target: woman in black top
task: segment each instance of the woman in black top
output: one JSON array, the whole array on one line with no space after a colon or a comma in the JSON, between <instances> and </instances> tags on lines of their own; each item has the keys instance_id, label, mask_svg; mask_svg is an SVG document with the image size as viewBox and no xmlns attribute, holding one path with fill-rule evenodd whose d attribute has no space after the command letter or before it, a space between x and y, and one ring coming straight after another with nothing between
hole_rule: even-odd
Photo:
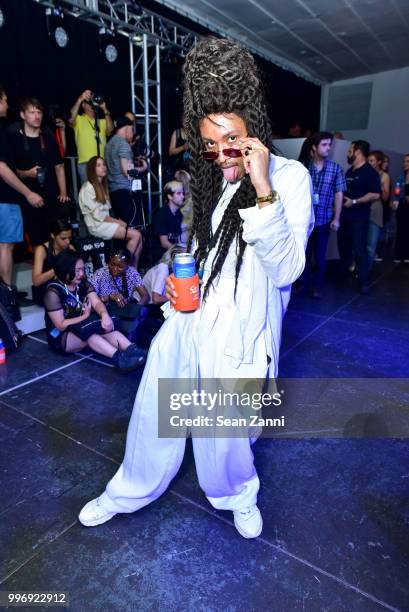
<instances>
[{"instance_id":1,"label":"woman in black top","mask_svg":"<svg viewBox=\"0 0 409 612\"><path fill-rule=\"evenodd\" d=\"M47 283L54 279L55 275L53 267L55 258L59 253L67 249L75 250L71 243L72 237L72 232L70 223L62 218L52 223L50 230L49 240L43 244L35 247L33 268L32 273L33 289L32 287L33 301L37 304L42 306L44 302L44 296Z\"/></svg>"},{"instance_id":2,"label":"woman in black top","mask_svg":"<svg viewBox=\"0 0 409 612\"><path fill-rule=\"evenodd\" d=\"M188 147L185 130L183 127L174 130L171 136L168 152L170 159L170 164L173 170L172 175L177 170L183 169L188 171L188 160L189 158Z\"/></svg>"},{"instance_id":3,"label":"woman in black top","mask_svg":"<svg viewBox=\"0 0 409 612\"><path fill-rule=\"evenodd\" d=\"M143 365L146 359L146 353L133 344L119 331L115 331L113 318L109 316L105 306L96 294L93 288L85 279L84 261L79 254L66 249L55 258L54 265L56 280L48 285L44 300L46 311L45 319L48 345L54 350L61 353L70 353L80 351L87 346L97 353L112 359L115 365L121 369L129 370Z\"/></svg>"}]
</instances>

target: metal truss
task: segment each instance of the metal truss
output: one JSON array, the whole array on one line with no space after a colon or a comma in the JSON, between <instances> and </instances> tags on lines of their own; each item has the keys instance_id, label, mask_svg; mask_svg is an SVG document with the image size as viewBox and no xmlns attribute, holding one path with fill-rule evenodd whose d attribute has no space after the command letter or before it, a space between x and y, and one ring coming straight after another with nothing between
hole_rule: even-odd
<instances>
[{"instance_id":1,"label":"metal truss","mask_svg":"<svg viewBox=\"0 0 409 612\"><path fill-rule=\"evenodd\" d=\"M154 154L150 162L150 168L147 174L147 194L149 221L151 221L153 207L162 205L162 152L161 117L161 74L160 70L161 52L174 52L183 58L196 42L197 34L172 21L142 7L137 0L32 0L36 3L93 24L99 28L105 28L113 33L127 37L129 42L131 106L137 117L143 119L145 128L144 139Z\"/></svg>"}]
</instances>

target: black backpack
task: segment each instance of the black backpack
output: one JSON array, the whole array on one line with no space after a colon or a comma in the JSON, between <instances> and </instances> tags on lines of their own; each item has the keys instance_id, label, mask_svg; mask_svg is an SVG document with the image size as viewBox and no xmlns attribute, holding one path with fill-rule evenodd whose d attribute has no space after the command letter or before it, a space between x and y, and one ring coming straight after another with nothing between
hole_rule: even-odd
<instances>
[{"instance_id":1,"label":"black backpack","mask_svg":"<svg viewBox=\"0 0 409 612\"><path fill-rule=\"evenodd\" d=\"M22 333L18 330L12 318L6 309L4 305L0 301L0 337L2 340L7 351L16 349L21 341L22 337Z\"/></svg>"}]
</instances>

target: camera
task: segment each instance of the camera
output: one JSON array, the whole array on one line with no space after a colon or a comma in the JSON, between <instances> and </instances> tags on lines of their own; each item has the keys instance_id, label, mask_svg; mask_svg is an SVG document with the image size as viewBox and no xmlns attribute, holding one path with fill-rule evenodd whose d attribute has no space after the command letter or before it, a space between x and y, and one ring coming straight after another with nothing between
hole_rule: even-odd
<instances>
[{"instance_id":1,"label":"camera","mask_svg":"<svg viewBox=\"0 0 409 612\"><path fill-rule=\"evenodd\" d=\"M93 93L90 99L91 104L98 106L102 104L104 101L104 99L102 95L95 93Z\"/></svg>"},{"instance_id":2,"label":"camera","mask_svg":"<svg viewBox=\"0 0 409 612\"><path fill-rule=\"evenodd\" d=\"M140 175L137 169L133 168L134 169L128 169L128 177L132 179L136 179L140 177Z\"/></svg>"},{"instance_id":3,"label":"camera","mask_svg":"<svg viewBox=\"0 0 409 612\"><path fill-rule=\"evenodd\" d=\"M46 180L46 175L47 169L43 167L38 167L37 170L37 180L40 186L43 187L44 187Z\"/></svg>"}]
</instances>

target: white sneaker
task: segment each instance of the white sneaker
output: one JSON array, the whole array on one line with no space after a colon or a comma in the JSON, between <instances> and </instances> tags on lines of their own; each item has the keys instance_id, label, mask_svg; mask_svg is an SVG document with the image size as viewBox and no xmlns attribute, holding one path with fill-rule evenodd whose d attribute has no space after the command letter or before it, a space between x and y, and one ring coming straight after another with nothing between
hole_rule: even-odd
<instances>
[{"instance_id":1,"label":"white sneaker","mask_svg":"<svg viewBox=\"0 0 409 612\"><path fill-rule=\"evenodd\" d=\"M96 498L87 503L82 509L78 517L81 524L88 527L96 526L104 523L110 520L117 513L107 511L100 503L100 498Z\"/></svg>"},{"instance_id":2,"label":"white sneaker","mask_svg":"<svg viewBox=\"0 0 409 612\"><path fill-rule=\"evenodd\" d=\"M233 511L235 527L244 538L256 538L262 533L263 522L258 506L254 505L240 510Z\"/></svg>"},{"instance_id":3,"label":"white sneaker","mask_svg":"<svg viewBox=\"0 0 409 612\"><path fill-rule=\"evenodd\" d=\"M404 258L403 263L408 264L409 264L409 259L405 259Z\"/></svg>"},{"instance_id":4,"label":"white sneaker","mask_svg":"<svg viewBox=\"0 0 409 612\"><path fill-rule=\"evenodd\" d=\"M393 262L397 264L400 264L401 262L402 261L398 259L394 259Z\"/></svg>"}]
</instances>

